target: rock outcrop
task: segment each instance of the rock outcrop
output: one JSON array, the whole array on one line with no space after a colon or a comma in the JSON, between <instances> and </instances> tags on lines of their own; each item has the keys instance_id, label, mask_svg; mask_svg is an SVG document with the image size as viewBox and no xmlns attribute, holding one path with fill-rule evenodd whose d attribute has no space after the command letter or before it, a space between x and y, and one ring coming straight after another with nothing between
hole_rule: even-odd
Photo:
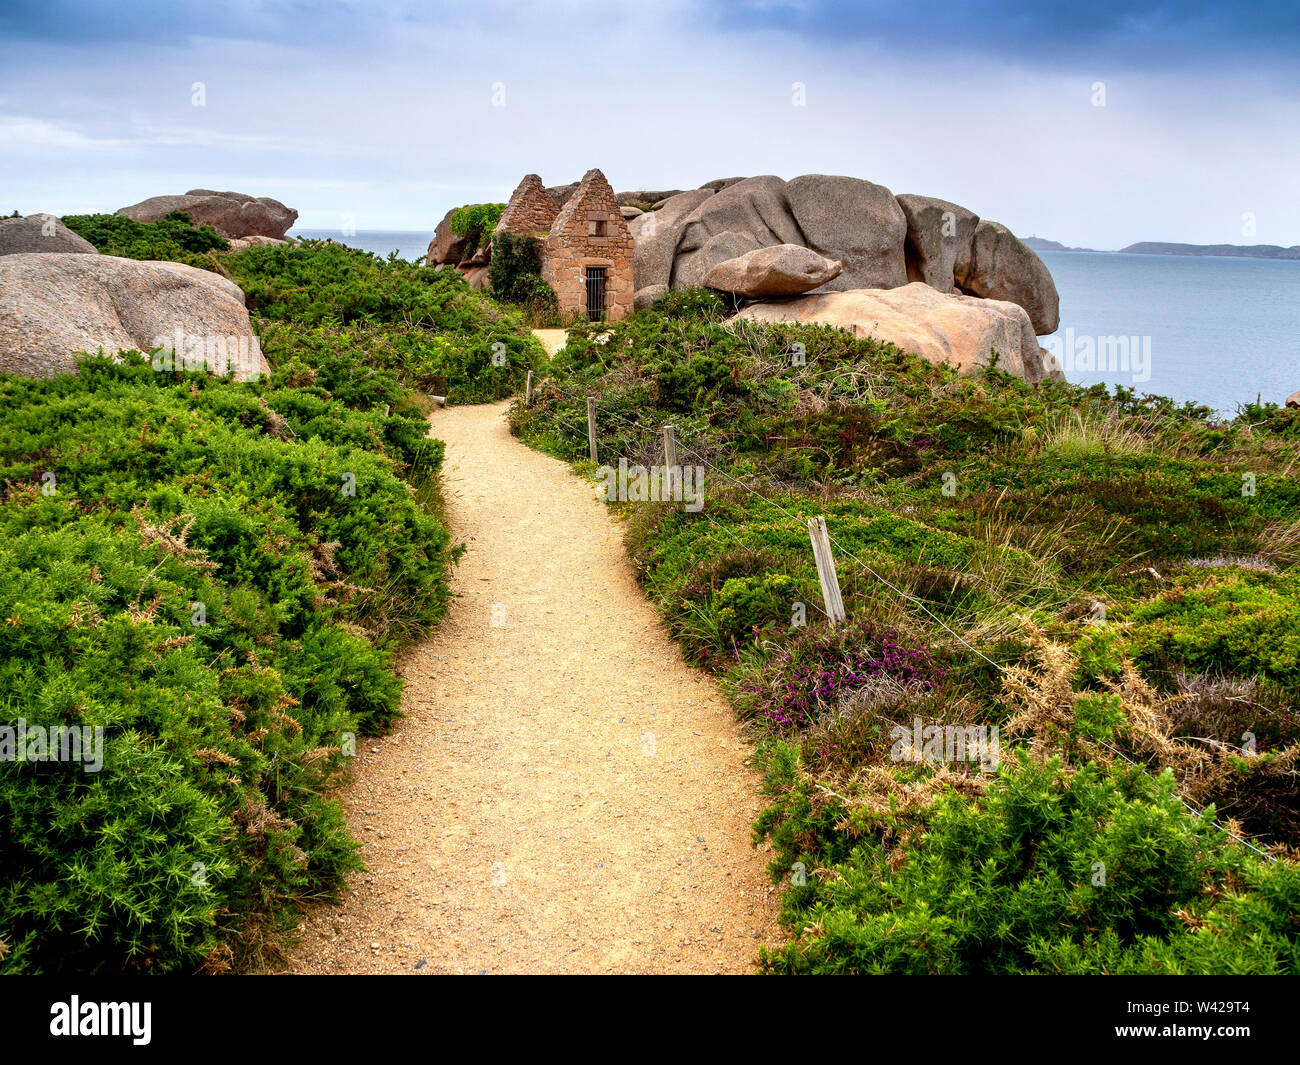
<instances>
[{"instance_id":1,"label":"rock outcrop","mask_svg":"<svg viewBox=\"0 0 1300 1065\"><path fill-rule=\"evenodd\" d=\"M25 217L0 219L0 255L39 253L98 254L97 249L89 242L69 229L56 217L51 214L37 214Z\"/></svg>"},{"instance_id":2,"label":"rock outcrop","mask_svg":"<svg viewBox=\"0 0 1300 1065\"><path fill-rule=\"evenodd\" d=\"M450 228L450 220L455 208L447 212L435 228L435 232L426 254L426 263L430 265L453 264L458 263L463 256L467 245L466 239L452 232Z\"/></svg>"},{"instance_id":3,"label":"rock outcrop","mask_svg":"<svg viewBox=\"0 0 1300 1065\"><path fill-rule=\"evenodd\" d=\"M906 237L905 250L908 280L922 282L941 292L950 293L956 290L955 276L959 267L963 277L969 269L971 243L980 219L974 212L945 200L911 194L901 194L896 198L906 220Z\"/></svg>"},{"instance_id":4,"label":"rock outcrop","mask_svg":"<svg viewBox=\"0 0 1300 1065\"><path fill-rule=\"evenodd\" d=\"M956 281L962 291L983 298L1017 303L1029 313L1036 332L1041 335L1055 332L1059 325L1059 298L1049 271L1040 258L1001 224L981 219L973 235L968 266L963 273L959 259Z\"/></svg>"},{"instance_id":5,"label":"rock outcrop","mask_svg":"<svg viewBox=\"0 0 1300 1065\"><path fill-rule=\"evenodd\" d=\"M677 244L670 282L673 288L698 286L712 264L706 261L704 251L709 239L725 232L746 234L759 248L781 244L805 244L786 195L786 183L778 177L767 175L740 181L708 196L682 221L681 235Z\"/></svg>"},{"instance_id":6,"label":"rock outcrop","mask_svg":"<svg viewBox=\"0 0 1300 1065\"><path fill-rule=\"evenodd\" d=\"M240 251L248 248L270 246L294 243L292 239L279 238L257 235L247 237L230 239L228 242L230 251Z\"/></svg>"},{"instance_id":7,"label":"rock outcrop","mask_svg":"<svg viewBox=\"0 0 1300 1065\"><path fill-rule=\"evenodd\" d=\"M841 260L843 271L828 288L838 291L867 288L894 288L908 283L904 248L907 226L903 211L888 188L858 178L822 175L804 175L785 184L786 195L803 244L827 258Z\"/></svg>"},{"instance_id":8,"label":"rock outcrop","mask_svg":"<svg viewBox=\"0 0 1300 1065\"><path fill-rule=\"evenodd\" d=\"M774 176L715 179L695 191L670 197L630 222L635 245L637 307L647 306L668 287L680 288L703 284L707 274L727 260L757 249L791 243L843 264L840 274L821 286L826 291L897 288L918 280L944 294L957 293L1017 303L1027 311L1038 335L1054 332L1059 322L1059 299L1049 271L1036 254L1004 227L960 206L937 198L907 194L896 197L887 188L858 178L813 174L786 181Z\"/></svg>"},{"instance_id":9,"label":"rock outcrop","mask_svg":"<svg viewBox=\"0 0 1300 1065\"><path fill-rule=\"evenodd\" d=\"M243 291L232 282L212 272L173 262L140 261L109 256L32 253L0 256L0 371L31 376L48 376L76 371L74 352L117 354L120 350L166 348L175 354L159 356L154 365L206 366L219 374L233 368L241 381L269 371L246 311Z\"/></svg>"},{"instance_id":10,"label":"rock outcrop","mask_svg":"<svg viewBox=\"0 0 1300 1065\"><path fill-rule=\"evenodd\" d=\"M674 259L685 221L698 206L714 194L711 190L695 190L670 198L658 209L630 221L629 228L634 239L634 269L636 290L663 285L665 289L671 282Z\"/></svg>"},{"instance_id":11,"label":"rock outcrop","mask_svg":"<svg viewBox=\"0 0 1300 1065\"><path fill-rule=\"evenodd\" d=\"M1300 391L1296 391L1286 398L1284 405L1287 408L1300 408Z\"/></svg>"},{"instance_id":12,"label":"rock outcrop","mask_svg":"<svg viewBox=\"0 0 1300 1065\"><path fill-rule=\"evenodd\" d=\"M916 281L898 288L857 290L808 295L777 302L753 304L740 312L740 317L766 322L819 323L848 329L856 335L886 341L936 363L948 362L965 371L989 364L994 351L998 353L997 367L1033 382L1062 375L1048 366L1027 312L1016 303L956 294L945 294Z\"/></svg>"},{"instance_id":13,"label":"rock outcrop","mask_svg":"<svg viewBox=\"0 0 1300 1065\"><path fill-rule=\"evenodd\" d=\"M133 205L119 209L116 213L143 222L153 222L174 211L185 211L196 225L209 225L226 238L240 238L256 235L282 238L298 217L298 212L277 200L267 197L254 197L237 192L194 189L182 195L155 196Z\"/></svg>"},{"instance_id":14,"label":"rock outcrop","mask_svg":"<svg viewBox=\"0 0 1300 1065\"><path fill-rule=\"evenodd\" d=\"M708 271L704 278L704 285L745 298L759 298L803 294L826 284L840 275L842 263L828 259L800 245L783 244L749 251L735 258L728 259Z\"/></svg>"},{"instance_id":15,"label":"rock outcrop","mask_svg":"<svg viewBox=\"0 0 1300 1065\"><path fill-rule=\"evenodd\" d=\"M642 190L620 192L615 194L615 201L620 206L638 206L642 204L650 205L675 196L686 190L674 189L676 190L660 190L656 191Z\"/></svg>"}]
</instances>

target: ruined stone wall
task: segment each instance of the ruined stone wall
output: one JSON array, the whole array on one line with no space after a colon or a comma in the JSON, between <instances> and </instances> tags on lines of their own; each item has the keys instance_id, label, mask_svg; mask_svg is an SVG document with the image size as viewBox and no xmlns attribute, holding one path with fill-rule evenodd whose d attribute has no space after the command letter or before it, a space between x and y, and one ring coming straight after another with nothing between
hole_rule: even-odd
<instances>
[{"instance_id":1,"label":"ruined stone wall","mask_svg":"<svg viewBox=\"0 0 1300 1065\"><path fill-rule=\"evenodd\" d=\"M584 177L578 188L560 211L545 242L543 276L555 291L561 310L588 314L586 273L587 267L604 267L606 271L605 311L610 322L620 320L631 313L633 306L633 239L607 180L599 170L591 170ZM603 227L603 234L592 231Z\"/></svg>"},{"instance_id":2,"label":"ruined stone wall","mask_svg":"<svg viewBox=\"0 0 1300 1065\"><path fill-rule=\"evenodd\" d=\"M495 232L509 232L519 235L529 235L542 236L549 232L557 217L558 209L554 201L543 185L538 175L530 174L525 177L512 195L495 228Z\"/></svg>"}]
</instances>

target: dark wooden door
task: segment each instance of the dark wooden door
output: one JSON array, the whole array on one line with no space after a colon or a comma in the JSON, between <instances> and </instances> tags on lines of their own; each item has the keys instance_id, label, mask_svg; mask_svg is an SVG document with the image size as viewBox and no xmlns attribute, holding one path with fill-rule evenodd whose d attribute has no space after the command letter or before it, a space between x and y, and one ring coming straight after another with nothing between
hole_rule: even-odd
<instances>
[{"instance_id":1,"label":"dark wooden door","mask_svg":"<svg viewBox=\"0 0 1300 1065\"><path fill-rule=\"evenodd\" d=\"M606 267L587 267L586 272L586 295L587 311L589 319L595 321L603 320L605 314L606 284Z\"/></svg>"}]
</instances>

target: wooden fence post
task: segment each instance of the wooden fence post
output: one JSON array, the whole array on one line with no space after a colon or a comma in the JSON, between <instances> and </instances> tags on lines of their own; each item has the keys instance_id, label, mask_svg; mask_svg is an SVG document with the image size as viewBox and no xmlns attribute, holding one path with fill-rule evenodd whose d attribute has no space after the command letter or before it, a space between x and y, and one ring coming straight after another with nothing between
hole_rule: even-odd
<instances>
[{"instance_id":1,"label":"wooden fence post","mask_svg":"<svg viewBox=\"0 0 1300 1065\"><path fill-rule=\"evenodd\" d=\"M674 425L664 425L662 429L663 441L664 463L661 492L661 500L666 501L677 501L678 494L682 493L684 499L684 482L682 478L682 472L678 466L678 457Z\"/></svg>"},{"instance_id":2,"label":"wooden fence post","mask_svg":"<svg viewBox=\"0 0 1300 1065\"><path fill-rule=\"evenodd\" d=\"M531 369L527 371L525 398L525 402L526 406L531 407L532 402L533 382L534 373Z\"/></svg>"},{"instance_id":3,"label":"wooden fence post","mask_svg":"<svg viewBox=\"0 0 1300 1065\"><path fill-rule=\"evenodd\" d=\"M843 604L830 542L824 517L817 517L808 520L808 528L813 549L826 612L832 625L847 619Z\"/></svg>"},{"instance_id":4,"label":"wooden fence post","mask_svg":"<svg viewBox=\"0 0 1300 1065\"><path fill-rule=\"evenodd\" d=\"M678 466L677 450L674 425L666 425L662 428L664 447L664 462L666 467L673 470Z\"/></svg>"},{"instance_id":5,"label":"wooden fence post","mask_svg":"<svg viewBox=\"0 0 1300 1065\"><path fill-rule=\"evenodd\" d=\"M593 397L587 397L587 416L588 430L589 456L592 462L597 461L597 452L595 418L595 402Z\"/></svg>"}]
</instances>

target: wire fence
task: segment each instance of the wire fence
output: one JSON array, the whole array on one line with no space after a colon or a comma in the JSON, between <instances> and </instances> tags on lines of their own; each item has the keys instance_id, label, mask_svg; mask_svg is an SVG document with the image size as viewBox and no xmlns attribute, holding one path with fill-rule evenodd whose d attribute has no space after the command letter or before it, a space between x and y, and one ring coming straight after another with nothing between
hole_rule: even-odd
<instances>
[{"instance_id":1,"label":"wire fence","mask_svg":"<svg viewBox=\"0 0 1300 1065\"><path fill-rule=\"evenodd\" d=\"M898 587L857 556L827 530L827 535L831 544L881 585L921 610L963 646L1002 675L1007 673L1007 667L995 661L972 645L929 608L925 601ZM675 448L681 453L693 456L714 473L749 493L804 529L809 529L810 523L781 504L717 466L697 450L677 439ZM1275 862L1276 858L1206 816L1203 811L1182 797L1175 794L1181 804L1195 816L1210 823L1234 840L1269 861ZM613 410L600 408L598 402L594 409L661 440L664 427L651 427ZM567 427L579 438L586 436L593 453L598 443L593 434L593 427L580 428L551 411L547 414ZM570 393L548 377L544 382L567 400L586 403L594 397ZM716 528L728 535L743 548L749 549L740 538L701 511L700 515ZM1132 766L1146 768L1103 740L1101 745ZM813 608L833 623L832 614L813 603ZM528 401L531 407L532 391L530 387ZM823 581L823 595L827 591Z\"/></svg>"}]
</instances>

